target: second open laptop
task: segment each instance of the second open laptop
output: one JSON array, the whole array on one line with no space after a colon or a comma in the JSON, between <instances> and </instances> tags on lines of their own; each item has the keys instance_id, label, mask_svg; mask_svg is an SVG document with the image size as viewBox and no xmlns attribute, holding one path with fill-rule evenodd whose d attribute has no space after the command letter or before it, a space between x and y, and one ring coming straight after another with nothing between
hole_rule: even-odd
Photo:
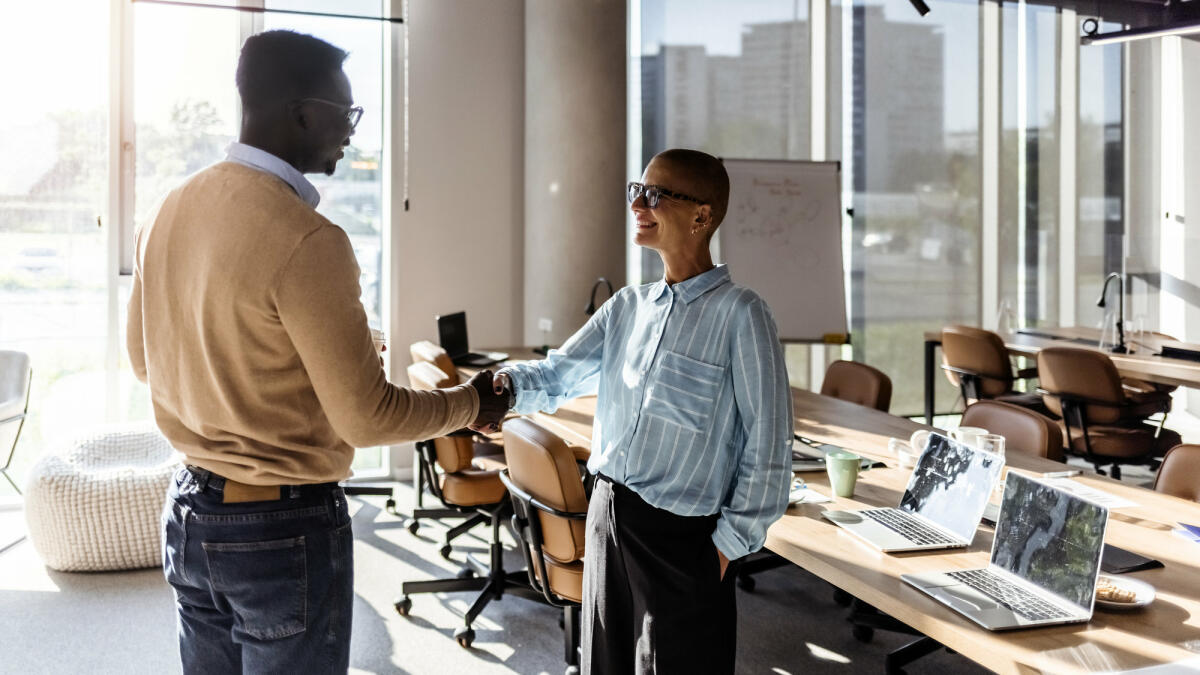
<instances>
[{"instance_id":1,"label":"second open laptop","mask_svg":"<svg viewBox=\"0 0 1200 675\"><path fill-rule=\"evenodd\" d=\"M894 552L969 547L981 519L989 497L999 478L1005 461L1002 457L952 440L941 434L930 434L925 448L917 460L899 507L823 512L824 517L883 551Z\"/></svg>"},{"instance_id":2,"label":"second open laptop","mask_svg":"<svg viewBox=\"0 0 1200 675\"><path fill-rule=\"evenodd\" d=\"M901 579L987 629L998 630L1089 621L1092 615L1108 516L1106 508L1025 476L1009 472L988 568L902 575Z\"/></svg>"}]
</instances>

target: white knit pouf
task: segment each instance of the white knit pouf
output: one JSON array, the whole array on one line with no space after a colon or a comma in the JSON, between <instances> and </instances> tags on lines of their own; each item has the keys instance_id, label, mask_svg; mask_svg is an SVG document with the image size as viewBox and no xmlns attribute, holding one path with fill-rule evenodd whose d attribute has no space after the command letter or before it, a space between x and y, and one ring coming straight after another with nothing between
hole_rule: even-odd
<instances>
[{"instance_id":1,"label":"white knit pouf","mask_svg":"<svg viewBox=\"0 0 1200 675\"><path fill-rule=\"evenodd\" d=\"M143 424L110 428L78 440L66 454L43 456L31 469L25 492L25 510L30 540L47 566L60 571L101 571L161 566L161 516L168 485L180 462L180 456L153 425Z\"/></svg>"}]
</instances>

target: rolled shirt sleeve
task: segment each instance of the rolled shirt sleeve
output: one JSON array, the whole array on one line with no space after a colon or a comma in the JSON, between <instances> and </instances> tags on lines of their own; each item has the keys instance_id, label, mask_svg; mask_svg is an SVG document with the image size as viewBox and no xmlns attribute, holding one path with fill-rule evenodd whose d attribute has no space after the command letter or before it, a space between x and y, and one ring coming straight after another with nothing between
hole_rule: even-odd
<instances>
[{"instance_id":1,"label":"rolled shirt sleeve","mask_svg":"<svg viewBox=\"0 0 1200 675\"><path fill-rule=\"evenodd\" d=\"M792 402L783 353L775 323L766 304L757 297L737 319L730 347L734 394L745 442L738 455L736 478L722 506L712 539L719 550L731 561L762 548L768 527L779 518L787 507L787 497L792 475L790 469L790 453L793 430Z\"/></svg>"}]
</instances>

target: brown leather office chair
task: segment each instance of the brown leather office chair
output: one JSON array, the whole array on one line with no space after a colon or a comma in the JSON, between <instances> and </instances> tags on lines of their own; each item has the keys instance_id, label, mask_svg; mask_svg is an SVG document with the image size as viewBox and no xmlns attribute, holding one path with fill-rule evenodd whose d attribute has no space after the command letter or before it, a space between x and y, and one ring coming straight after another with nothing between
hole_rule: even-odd
<instances>
[{"instance_id":1,"label":"brown leather office chair","mask_svg":"<svg viewBox=\"0 0 1200 675\"><path fill-rule=\"evenodd\" d=\"M962 426L980 427L1005 437L1006 452L1017 452L1043 457L1060 462L1064 460L1062 430L1055 421L1032 410L1011 404L997 401L980 400L967 407L960 422Z\"/></svg>"},{"instance_id":2,"label":"brown leather office chair","mask_svg":"<svg viewBox=\"0 0 1200 675\"><path fill-rule=\"evenodd\" d=\"M851 361L840 360L829 364L820 390L820 394L848 401L886 412L889 410L892 393L892 383L887 375L875 368L865 364Z\"/></svg>"},{"instance_id":3,"label":"brown leather office chair","mask_svg":"<svg viewBox=\"0 0 1200 675\"><path fill-rule=\"evenodd\" d=\"M1123 389L1118 371L1108 355L1094 350L1064 347L1052 347L1041 350L1038 355L1038 365L1044 402L1051 411L1060 416L1067 435L1067 451L1087 458L1102 473L1101 465L1111 465L1112 478L1120 479L1120 466L1124 464L1145 464L1155 468L1166 450L1180 443L1180 436L1171 430L1147 424L1145 419L1156 412L1169 412L1171 400L1168 394L1152 392L1130 394Z\"/></svg>"},{"instance_id":4,"label":"brown leather office chair","mask_svg":"<svg viewBox=\"0 0 1200 675\"><path fill-rule=\"evenodd\" d=\"M1154 490L1177 497L1194 501L1200 501L1200 445L1178 445L1169 450L1164 457L1156 475L1154 486Z\"/></svg>"},{"instance_id":5,"label":"brown leather office chair","mask_svg":"<svg viewBox=\"0 0 1200 675\"><path fill-rule=\"evenodd\" d=\"M438 508L424 508L424 498L430 487L424 482L427 472L419 450L414 450L414 467L413 482L415 503L408 526L410 532L417 534L422 519L441 519L461 517L461 513L452 509ZM429 341L420 341L409 345L412 363L431 363L443 374L441 387L455 386L462 383L459 373L445 349ZM472 437L473 458L472 463L476 468L501 470L505 467L502 445L485 436L473 432ZM477 522L454 527L448 534L441 554L448 557L450 551L450 541L476 524Z\"/></svg>"},{"instance_id":6,"label":"brown leather office chair","mask_svg":"<svg viewBox=\"0 0 1200 675\"><path fill-rule=\"evenodd\" d=\"M464 617L464 626L455 632L454 637L461 646L470 647L476 635L470 625L491 600L500 598L506 593L541 601L542 596L531 588L522 572L506 573L503 564L503 548L499 537L501 521L511 515L511 508L499 469L481 469L473 466L474 453L472 434L457 432L448 436L419 442L417 447L423 458L422 467L428 487L447 509L458 511L469 519L457 528L468 528L486 521L491 524L491 537L489 541L490 562L486 566L468 555L467 564L454 579L403 582L402 595L394 604L396 611L406 617L412 610L412 594L469 591L481 591ZM421 362L409 365L408 374L412 388L428 390L445 387L452 379L431 363Z\"/></svg>"},{"instance_id":7,"label":"brown leather office chair","mask_svg":"<svg viewBox=\"0 0 1200 675\"><path fill-rule=\"evenodd\" d=\"M1029 379L1037 376L1038 372L1036 368L1020 370L1014 377L1013 367L1006 347L998 334L972 326L952 325L943 328L942 334L943 368L952 384L959 387L965 406L982 399L998 400L1034 410L1042 414L1051 414L1037 393L1024 393L1013 390L1015 379Z\"/></svg>"},{"instance_id":8,"label":"brown leather office chair","mask_svg":"<svg viewBox=\"0 0 1200 675\"><path fill-rule=\"evenodd\" d=\"M588 505L583 482L573 452L562 439L528 419L515 419L506 424L503 431L509 469L500 475L508 489L514 507L513 528L519 535L531 586L542 593L549 604L562 608L567 675L579 673L579 622L582 597L585 522Z\"/></svg>"}]
</instances>

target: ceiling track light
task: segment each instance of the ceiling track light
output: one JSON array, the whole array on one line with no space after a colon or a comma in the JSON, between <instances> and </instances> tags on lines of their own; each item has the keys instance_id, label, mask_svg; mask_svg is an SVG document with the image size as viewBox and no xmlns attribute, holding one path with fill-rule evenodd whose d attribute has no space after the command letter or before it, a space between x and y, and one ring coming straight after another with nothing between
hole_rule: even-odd
<instances>
[{"instance_id":1,"label":"ceiling track light","mask_svg":"<svg viewBox=\"0 0 1200 675\"><path fill-rule=\"evenodd\" d=\"M922 0L909 0L918 13L922 16L927 15L930 11L930 9L926 3Z\"/></svg>"}]
</instances>

